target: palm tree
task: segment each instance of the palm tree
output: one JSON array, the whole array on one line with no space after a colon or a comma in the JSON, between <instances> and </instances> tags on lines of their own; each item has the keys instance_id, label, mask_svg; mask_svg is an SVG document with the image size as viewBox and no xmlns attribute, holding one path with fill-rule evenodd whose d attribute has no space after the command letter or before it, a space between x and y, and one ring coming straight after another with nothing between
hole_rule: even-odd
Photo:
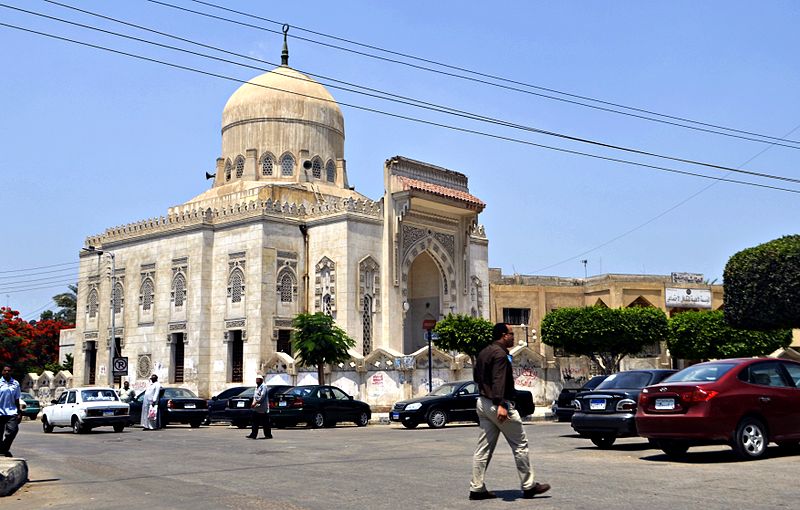
<instances>
[{"instance_id":1,"label":"palm tree","mask_svg":"<svg viewBox=\"0 0 800 510\"><path fill-rule=\"evenodd\" d=\"M336 326L331 316L321 313L313 314L298 314L293 321L294 331L292 341L292 347L297 356L301 366L316 366L318 371L318 378L319 384L324 384L324 365L345 362L351 357L347 350L355 346L355 341L347 335L345 331Z\"/></svg>"},{"instance_id":2,"label":"palm tree","mask_svg":"<svg viewBox=\"0 0 800 510\"><path fill-rule=\"evenodd\" d=\"M68 285L70 292L58 294L52 298L55 303L60 309L55 315L55 318L62 320L65 322L72 324L76 324L77 302L77 293L78 289L76 285Z\"/></svg>"}]
</instances>

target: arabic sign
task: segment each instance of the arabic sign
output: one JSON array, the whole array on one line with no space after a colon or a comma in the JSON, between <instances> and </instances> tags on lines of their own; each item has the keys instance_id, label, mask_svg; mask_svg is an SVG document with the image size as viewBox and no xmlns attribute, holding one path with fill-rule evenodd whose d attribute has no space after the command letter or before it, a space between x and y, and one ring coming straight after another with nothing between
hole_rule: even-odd
<instances>
[{"instance_id":1,"label":"arabic sign","mask_svg":"<svg viewBox=\"0 0 800 510\"><path fill-rule=\"evenodd\" d=\"M665 289L666 306L676 308L711 308L711 293L710 289L669 288Z\"/></svg>"},{"instance_id":2,"label":"arabic sign","mask_svg":"<svg viewBox=\"0 0 800 510\"><path fill-rule=\"evenodd\" d=\"M672 283L688 283L703 284L703 274L696 273L678 272L672 272L671 275Z\"/></svg>"}]
</instances>

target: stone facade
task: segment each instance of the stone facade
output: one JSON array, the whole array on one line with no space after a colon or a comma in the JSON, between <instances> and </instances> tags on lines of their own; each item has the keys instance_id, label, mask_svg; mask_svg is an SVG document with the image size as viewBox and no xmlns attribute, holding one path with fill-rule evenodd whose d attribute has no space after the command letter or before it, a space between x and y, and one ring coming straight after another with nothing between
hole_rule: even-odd
<instances>
[{"instance_id":1,"label":"stone facade","mask_svg":"<svg viewBox=\"0 0 800 510\"><path fill-rule=\"evenodd\" d=\"M399 156L387 160L384 169L385 195L377 201L357 193L348 183L344 153L344 121L338 106L320 84L284 65L245 84L230 97L222 116L222 151L211 188L200 195L167 210L167 215L114 228L87 238L80 259L77 324L74 332L75 384L106 383L112 337L116 353L129 359L128 378L135 389L144 388L151 373L156 373L165 384L187 387L206 397L232 385L252 382L256 373L266 372L287 383L302 384L315 369L300 368L289 374L293 361L286 355L292 320L299 312L328 313L356 342L354 361L385 350L399 357L416 352L424 343L422 320L456 312L488 317L488 240L477 220L485 205L469 193L466 175ZM370 390L363 381L348 388L363 399ZM108 254L114 255L114 275L110 274Z\"/></svg>"}]
</instances>

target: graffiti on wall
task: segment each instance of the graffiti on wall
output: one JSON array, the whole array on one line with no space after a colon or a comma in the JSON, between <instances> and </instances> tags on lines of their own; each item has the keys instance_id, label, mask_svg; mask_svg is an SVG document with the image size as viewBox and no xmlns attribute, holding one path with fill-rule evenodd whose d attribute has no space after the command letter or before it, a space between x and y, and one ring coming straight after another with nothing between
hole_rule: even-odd
<instances>
[{"instance_id":1,"label":"graffiti on wall","mask_svg":"<svg viewBox=\"0 0 800 510\"><path fill-rule=\"evenodd\" d=\"M525 363L519 366L513 367L512 371L515 383L515 386L531 388L535 385L540 378L538 368L529 363Z\"/></svg>"},{"instance_id":2,"label":"graffiti on wall","mask_svg":"<svg viewBox=\"0 0 800 510\"><path fill-rule=\"evenodd\" d=\"M588 374L584 367L578 367L568 366L562 368L561 372L562 380L566 383L581 385L588 380Z\"/></svg>"}]
</instances>

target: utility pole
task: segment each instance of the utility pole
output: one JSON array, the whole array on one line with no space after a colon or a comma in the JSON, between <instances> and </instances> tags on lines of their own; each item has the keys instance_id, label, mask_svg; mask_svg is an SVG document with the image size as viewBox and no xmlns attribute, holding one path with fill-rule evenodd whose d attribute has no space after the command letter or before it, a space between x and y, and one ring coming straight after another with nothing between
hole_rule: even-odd
<instances>
[{"instance_id":1,"label":"utility pole","mask_svg":"<svg viewBox=\"0 0 800 510\"><path fill-rule=\"evenodd\" d=\"M584 274L585 280L588 276L587 267L588 261L588 259L583 259L579 262L582 263L584 267Z\"/></svg>"}]
</instances>

